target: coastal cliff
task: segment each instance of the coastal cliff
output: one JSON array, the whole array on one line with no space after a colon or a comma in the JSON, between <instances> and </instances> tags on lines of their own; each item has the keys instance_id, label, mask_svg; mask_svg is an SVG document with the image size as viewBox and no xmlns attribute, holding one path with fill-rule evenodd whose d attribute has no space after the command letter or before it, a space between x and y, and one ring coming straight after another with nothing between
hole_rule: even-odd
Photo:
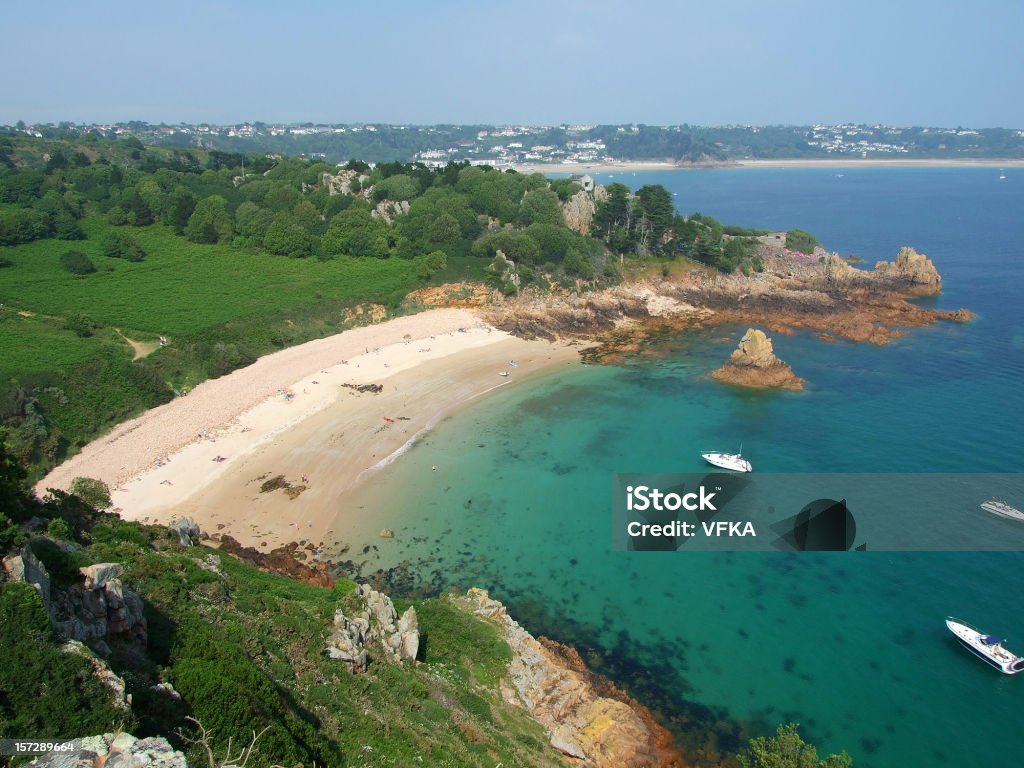
<instances>
[{"instance_id":1,"label":"coastal cliff","mask_svg":"<svg viewBox=\"0 0 1024 768\"><path fill-rule=\"evenodd\" d=\"M941 290L941 277L931 260L910 248L902 248L893 262L879 262L872 271L858 269L820 248L810 255L789 250L765 237L758 253L763 263L763 272L723 274L702 266L692 266L681 274L656 280L648 278L585 294L526 292L515 298L496 298L484 316L495 326L524 337L595 339L602 345L596 357L618 359L618 354L638 351L643 340L652 334L725 324L756 324L787 336L799 328L818 332L826 341L837 338L883 345L905 333L905 328L926 326L940 321L967 322L974 317L968 309L945 311L925 308L905 300L909 297L934 294Z\"/></svg>"},{"instance_id":2,"label":"coastal cliff","mask_svg":"<svg viewBox=\"0 0 1024 768\"><path fill-rule=\"evenodd\" d=\"M750 388L776 388L794 390L802 390L806 381L795 375L791 367L775 356L771 339L766 336L762 330L748 329L725 365L709 374L713 379L722 382Z\"/></svg>"},{"instance_id":3,"label":"coastal cliff","mask_svg":"<svg viewBox=\"0 0 1024 768\"><path fill-rule=\"evenodd\" d=\"M587 670L578 654L572 649L542 638L535 638L508 615L504 605L490 598L486 591L473 588L457 604L464 605L472 614L493 621L514 654L501 690L505 701L525 708L547 731L551 745L564 754L594 768L638 768L645 766L664 768L683 765L681 755L673 748L670 734L655 722L648 711L604 680L605 686L618 696L599 694L595 681L597 676Z\"/></svg>"}]
</instances>

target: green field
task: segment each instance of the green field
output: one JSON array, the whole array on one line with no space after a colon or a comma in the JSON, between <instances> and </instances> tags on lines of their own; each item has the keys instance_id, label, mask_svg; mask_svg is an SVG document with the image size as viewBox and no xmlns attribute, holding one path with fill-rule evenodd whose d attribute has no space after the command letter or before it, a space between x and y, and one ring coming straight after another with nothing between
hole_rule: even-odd
<instances>
[{"instance_id":1,"label":"green field","mask_svg":"<svg viewBox=\"0 0 1024 768\"><path fill-rule=\"evenodd\" d=\"M128 336L132 332L193 339L225 323L306 308L325 302L353 304L363 301L390 302L418 286L413 263L404 260L340 257L326 261L289 258L237 250L228 245L201 245L188 242L162 225L130 229L113 227L94 216L83 223L89 239L78 242L43 240L0 250L13 265L0 271L0 302L17 309L61 317L83 311L100 324L121 328ZM108 231L128 231L148 253L144 261L135 263L103 255L101 245ZM97 272L86 276L73 275L60 268L59 257L69 249L85 252L97 266Z\"/></svg>"}]
</instances>

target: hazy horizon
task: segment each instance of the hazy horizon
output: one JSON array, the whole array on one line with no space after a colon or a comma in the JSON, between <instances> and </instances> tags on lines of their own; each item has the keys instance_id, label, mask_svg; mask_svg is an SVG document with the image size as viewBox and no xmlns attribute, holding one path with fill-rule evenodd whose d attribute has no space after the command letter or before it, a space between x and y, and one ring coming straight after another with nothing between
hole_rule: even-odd
<instances>
[{"instance_id":1,"label":"hazy horizon","mask_svg":"<svg viewBox=\"0 0 1024 768\"><path fill-rule=\"evenodd\" d=\"M341 8L322 0L285 8L268 2L179 3L172 8L150 8L118 0L101 10L61 0L46 6L10 6L2 62L14 76L0 82L0 123L119 122L234 124L249 121L276 123L488 124L806 125L847 123L931 127L1011 128L1024 125L1024 70L1015 36L1024 25L1024 5L984 0L966 13L963 6L912 0L895 5L873 1L835 7L797 0L768 5L736 1L697 5L663 0L629 5L611 0L576 0L481 6L468 0L447 0L428 5L399 0L382 7Z\"/></svg>"}]
</instances>

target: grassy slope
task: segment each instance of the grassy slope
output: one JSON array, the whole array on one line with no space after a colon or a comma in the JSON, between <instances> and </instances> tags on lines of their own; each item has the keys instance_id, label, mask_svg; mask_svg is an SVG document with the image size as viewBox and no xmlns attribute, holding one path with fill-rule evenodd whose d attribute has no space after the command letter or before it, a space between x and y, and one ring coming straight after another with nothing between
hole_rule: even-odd
<instances>
[{"instance_id":1,"label":"grassy slope","mask_svg":"<svg viewBox=\"0 0 1024 768\"><path fill-rule=\"evenodd\" d=\"M116 523L101 525L93 535L108 541L91 545L87 553L91 561L118 561L125 564L124 584L140 592L146 603L151 643L146 657L116 649L112 666L125 677L134 696L137 732L172 735L188 711L216 732L216 741L247 739L251 729L274 726L263 742L261 766L275 760L284 764L375 765L494 766L561 766L541 728L520 709L503 703L497 686L511 655L491 624L462 612L444 598L415 603L424 639L421 664L400 667L374 661L365 675L353 676L323 651L336 607L344 604L353 585L342 581L332 589L310 586L259 571L227 555L200 547L184 550L162 529ZM185 698L185 708L167 707L149 688L160 679L171 681ZM221 573L204 569L213 562Z\"/></svg>"}]
</instances>

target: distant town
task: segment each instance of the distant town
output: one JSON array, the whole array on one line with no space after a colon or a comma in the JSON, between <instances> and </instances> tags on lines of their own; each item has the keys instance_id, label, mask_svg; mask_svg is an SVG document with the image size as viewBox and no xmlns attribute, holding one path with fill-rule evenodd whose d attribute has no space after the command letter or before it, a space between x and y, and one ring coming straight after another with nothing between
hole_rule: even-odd
<instances>
[{"instance_id":1,"label":"distant town","mask_svg":"<svg viewBox=\"0 0 1024 768\"><path fill-rule=\"evenodd\" d=\"M941 159L1024 158L1024 130L916 127L850 124L799 126L674 126L565 124L554 126L503 125L495 126L348 124L272 124L254 121L230 125L198 124L156 125L140 121L100 124L18 124L0 129L45 138L95 137L109 139L136 139L145 144L172 147L192 147L231 152L276 152L339 163L355 157L370 161L416 161L434 167L457 161L503 168L528 165L559 164L608 164L641 160L696 164L762 159L827 158L936 158Z\"/></svg>"}]
</instances>

